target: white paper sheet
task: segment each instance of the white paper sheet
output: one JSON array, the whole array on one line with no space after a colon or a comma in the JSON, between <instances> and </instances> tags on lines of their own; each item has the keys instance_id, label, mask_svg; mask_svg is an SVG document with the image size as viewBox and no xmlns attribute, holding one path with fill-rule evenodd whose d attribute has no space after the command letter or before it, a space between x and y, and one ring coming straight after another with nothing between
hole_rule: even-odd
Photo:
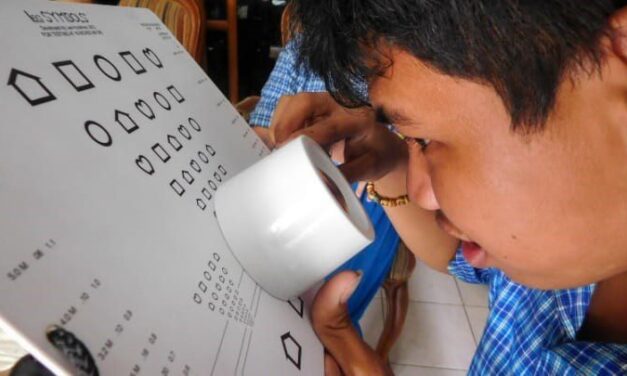
<instances>
[{"instance_id":1,"label":"white paper sheet","mask_svg":"<svg viewBox=\"0 0 627 376\"><path fill-rule=\"evenodd\" d=\"M223 241L213 213L213 195L221 182L269 152L179 43L152 13L144 9L59 4L46 1L1 1L0 6L0 73L7 84L0 87L0 292L0 324L18 338L21 344L57 374L74 372L62 355L45 340L45 329L53 324L60 325L80 338L90 350L102 375L182 375L323 374L323 350L310 326L302 299L287 304L268 296L243 272Z\"/></svg>"}]
</instances>

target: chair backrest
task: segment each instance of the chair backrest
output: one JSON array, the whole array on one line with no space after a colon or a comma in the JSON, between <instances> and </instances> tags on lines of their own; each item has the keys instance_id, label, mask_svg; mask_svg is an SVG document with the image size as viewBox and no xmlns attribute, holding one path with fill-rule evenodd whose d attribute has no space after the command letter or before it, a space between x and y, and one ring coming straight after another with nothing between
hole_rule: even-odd
<instances>
[{"instance_id":1,"label":"chair backrest","mask_svg":"<svg viewBox=\"0 0 627 376\"><path fill-rule=\"evenodd\" d=\"M281 42L284 47L291 38L291 34L292 32L290 22L291 22L292 4L291 2L288 2L284 9L282 13L281 20L280 30L281 34Z\"/></svg>"},{"instance_id":2,"label":"chair backrest","mask_svg":"<svg viewBox=\"0 0 627 376\"><path fill-rule=\"evenodd\" d=\"M153 11L163 22L177 39L201 66L205 67L205 59L206 17L202 0L121 0L119 5L129 7L138 7L147 8Z\"/></svg>"}]
</instances>

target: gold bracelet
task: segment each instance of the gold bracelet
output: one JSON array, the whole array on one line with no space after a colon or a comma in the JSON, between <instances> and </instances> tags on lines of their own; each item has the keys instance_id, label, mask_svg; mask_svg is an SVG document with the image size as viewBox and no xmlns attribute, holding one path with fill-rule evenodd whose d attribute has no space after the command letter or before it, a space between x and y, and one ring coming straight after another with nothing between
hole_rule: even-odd
<instances>
[{"instance_id":1,"label":"gold bracelet","mask_svg":"<svg viewBox=\"0 0 627 376\"><path fill-rule=\"evenodd\" d=\"M366 186L367 196L370 200L375 202L385 207L395 207L405 205L409 202L409 198L407 194L397 197L393 198L382 196L376 191L373 182L367 182Z\"/></svg>"}]
</instances>

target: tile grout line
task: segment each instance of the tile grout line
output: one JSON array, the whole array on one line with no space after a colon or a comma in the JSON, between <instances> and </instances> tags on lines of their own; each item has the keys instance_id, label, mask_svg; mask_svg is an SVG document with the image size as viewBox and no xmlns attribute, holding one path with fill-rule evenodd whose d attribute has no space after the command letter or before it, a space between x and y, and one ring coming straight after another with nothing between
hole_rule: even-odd
<instances>
[{"instance_id":1,"label":"tile grout line","mask_svg":"<svg viewBox=\"0 0 627 376\"><path fill-rule=\"evenodd\" d=\"M462 304L465 306L471 308L484 308L489 310L489 306L487 305L468 304Z\"/></svg>"},{"instance_id":2,"label":"tile grout line","mask_svg":"<svg viewBox=\"0 0 627 376\"><path fill-rule=\"evenodd\" d=\"M478 344L477 340L477 336L475 334L474 329L471 323L467 308L465 304L462 304L465 315L473 338L473 342L475 343L475 350L476 352L476 347ZM455 279L455 283L459 296L463 303L463 299L460 287L459 286L457 279Z\"/></svg>"},{"instance_id":3,"label":"tile grout line","mask_svg":"<svg viewBox=\"0 0 627 376\"><path fill-rule=\"evenodd\" d=\"M460 303L445 303L432 301L424 300L415 300L409 299L410 303L422 303L438 305L446 306L450 306L457 307L465 305L466 304ZM482 306L478 306L476 307L480 307ZM487 307L482 307L485 308Z\"/></svg>"},{"instance_id":4,"label":"tile grout line","mask_svg":"<svg viewBox=\"0 0 627 376\"><path fill-rule=\"evenodd\" d=\"M460 371L468 371L468 369L466 368L458 368L442 367L432 366L420 365L401 363L396 362L392 363L393 362L390 363L393 367L394 365L408 367L420 368L424 368L441 370Z\"/></svg>"}]
</instances>

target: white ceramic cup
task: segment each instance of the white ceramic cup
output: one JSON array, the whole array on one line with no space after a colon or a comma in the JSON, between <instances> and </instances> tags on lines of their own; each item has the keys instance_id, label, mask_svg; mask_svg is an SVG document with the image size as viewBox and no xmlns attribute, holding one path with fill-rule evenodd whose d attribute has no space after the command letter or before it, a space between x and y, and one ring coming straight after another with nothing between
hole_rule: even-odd
<instances>
[{"instance_id":1,"label":"white ceramic cup","mask_svg":"<svg viewBox=\"0 0 627 376\"><path fill-rule=\"evenodd\" d=\"M232 252L245 270L265 291L278 298L286 300L302 294L374 240L374 232L371 222L349 184L325 152L311 139L302 135L233 177L221 185L215 195L215 210L221 230Z\"/></svg>"}]
</instances>

